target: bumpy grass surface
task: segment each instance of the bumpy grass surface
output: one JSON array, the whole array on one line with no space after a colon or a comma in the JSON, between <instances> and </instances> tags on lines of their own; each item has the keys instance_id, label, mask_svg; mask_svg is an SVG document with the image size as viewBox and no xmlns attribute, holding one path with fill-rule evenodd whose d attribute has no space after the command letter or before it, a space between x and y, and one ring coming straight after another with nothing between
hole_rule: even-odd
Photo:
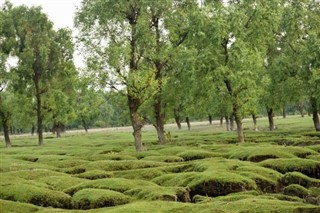
<instances>
[{"instance_id":1,"label":"bumpy grass surface","mask_svg":"<svg viewBox=\"0 0 320 213\"><path fill-rule=\"evenodd\" d=\"M253 126L250 121L244 122L246 143L236 144L236 132L228 132L217 124L204 124L192 126L192 131L179 130L173 125L166 127L171 134L171 141L164 145L157 145L155 130L149 127L144 129L143 139L148 151L135 153L130 127L128 130L99 132L86 134L82 133L67 134L59 139L48 136L43 147L38 147L36 137L25 136L12 138L13 147L9 149L4 148L4 142L0 148L0 213L24 212L28 213L71 212L149 212L280 212L306 212L315 213L320 212L320 133L313 131L311 118L290 117L286 119L276 118L278 129L273 132L268 132L266 119L261 118L259 123L260 131L256 132L249 129Z\"/></svg>"}]
</instances>

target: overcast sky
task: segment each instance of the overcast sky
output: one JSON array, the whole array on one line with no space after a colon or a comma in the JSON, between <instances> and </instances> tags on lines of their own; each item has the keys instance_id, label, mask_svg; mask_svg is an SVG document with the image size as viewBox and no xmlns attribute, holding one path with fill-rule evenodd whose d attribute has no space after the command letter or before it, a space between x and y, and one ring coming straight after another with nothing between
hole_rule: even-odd
<instances>
[{"instance_id":1,"label":"overcast sky","mask_svg":"<svg viewBox=\"0 0 320 213\"><path fill-rule=\"evenodd\" d=\"M51 20L54 24L54 29L58 30L57 29L66 27L73 28L73 20L75 11L77 6L80 6L81 0L10 0L10 1L14 6L25 5L29 7L34 6L40 6L42 7L42 11L48 15L50 22ZM74 60L77 67L84 67L84 63L81 61L83 60L81 56L79 56L79 52L76 51L75 55L74 56ZM0 0L0 5L2 5L5 1L6 0Z\"/></svg>"},{"instance_id":2,"label":"overcast sky","mask_svg":"<svg viewBox=\"0 0 320 213\"><path fill-rule=\"evenodd\" d=\"M54 28L56 29L64 27L67 27L72 28L73 26L73 19L76 7L76 6L80 6L81 0L10 0L10 1L14 6L23 5L23 4L29 6L41 6L43 10L43 12L47 14L49 18L54 24ZM6 1L4 0L0 0L0 5L4 3Z\"/></svg>"}]
</instances>

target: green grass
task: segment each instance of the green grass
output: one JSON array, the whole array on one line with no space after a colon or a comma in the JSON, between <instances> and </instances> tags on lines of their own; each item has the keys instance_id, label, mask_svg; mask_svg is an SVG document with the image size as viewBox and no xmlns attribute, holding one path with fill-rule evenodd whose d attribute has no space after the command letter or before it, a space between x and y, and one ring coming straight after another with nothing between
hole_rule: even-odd
<instances>
[{"instance_id":1,"label":"green grass","mask_svg":"<svg viewBox=\"0 0 320 213\"><path fill-rule=\"evenodd\" d=\"M319 213L320 193L320 133L314 131L311 119L307 117L290 116L286 119L275 118L277 129L272 132L268 131L267 118L259 118L258 123L260 131L253 131L251 121L244 121L246 143L240 144L236 143L236 132L226 132L224 128L217 124L203 124L192 125L192 130L179 130L173 125L166 126L166 130L170 131L172 140L165 145L157 145L155 131L149 127L143 129L143 140L148 150L140 153L135 152L132 135L132 129L112 132L108 131L95 133L69 133L58 139L52 137L45 139L44 147L37 146L36 136L12 137L13 147L9 149L0 146L0 213L17 212L36 212L40 213L59 212L90 212L94 213L105 212L240 212L286 212L290 213L303 212Z\"/></svg>"}]
</instances>

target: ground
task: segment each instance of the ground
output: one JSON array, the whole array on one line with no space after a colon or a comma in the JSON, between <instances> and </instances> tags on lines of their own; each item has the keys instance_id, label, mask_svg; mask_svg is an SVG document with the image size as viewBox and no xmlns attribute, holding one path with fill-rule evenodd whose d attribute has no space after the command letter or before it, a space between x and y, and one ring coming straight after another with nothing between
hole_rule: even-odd
<instances>
[{"instance_id":1,"label":"ground","mask_svg":"<svg viewBox=\"0 0 320 213\"><path fill-rule=\"evenodd\" d=\"M136 154L130 127L97 130L86 133L79 131L69 132L58 139L46 134L44 147L37 146L37 138L26 135L12 138L13 148L5 149L3 139L0 151L0 213L19 212L315 212L320 212L320 133L314 132L311 117L301 118L295 115L285 118L276 118L277 131L271 132L267 130L267 120L263 118L258 119L260 131L252 131L253 125L249 119L244 121L246 142L240 145L236 141L236 132L228 132L216 122L211 126L206 122L193 123L191 132L186 127L179 131L173 124L165 126L171 135L171 141L164 145L157 145L155 130L149 126L144 127L143 138L147 151Z\"/></svg>"}]
</instances>

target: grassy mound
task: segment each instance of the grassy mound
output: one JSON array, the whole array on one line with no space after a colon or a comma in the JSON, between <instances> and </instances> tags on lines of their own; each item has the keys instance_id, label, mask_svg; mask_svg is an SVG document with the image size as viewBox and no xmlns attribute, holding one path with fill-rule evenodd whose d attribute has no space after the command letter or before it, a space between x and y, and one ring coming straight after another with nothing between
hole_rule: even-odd
<instances>
[{"instance_id":1,"label":"grassy mound","mask_svg":"<svg viewBox=\"0 0 320 213\"><path fill-rule=\"evenodd\" d=\"M88 180L80 178L68 176L48 176L50 177L46 177L39 179L39 182L41 182L45 183L49 186L53 188L55 190L62 191L66 189L79 184L88 182Z\"/></svg>"},{"instance_id":2,"label":"grassy mound","mask_svg":"<svg viewBox=\"0 0 320 213\"><path fill-rule=\"evenodd\" d=\"M150 180L156 177L158 177L164 174L165 174L165 169L160 167L161 168L147 168L121 171L114 172L116 178L117 177L129 179L137 179L146 180Z\"/></svg>"},{"instance_id":3,"label":"grassy mound","mask_svg":"<svg viewBox=\"0 0 320 213\"><path fill-rule=\"evenodd\" d=\"M1 213L33 213L38 211L39 209L39 207L34 205L22 203L5 200L0 199L0 207Z\"/></svg>"},{"instance_id":4,"label":"grassy mound","mask_svg":"<svg viewBox=\"0 0 320 213\"><path fill-rule=\"evenodd\" d=\"M301 198L305 198L309 193L307 189L302 186L301 186L297 184L292 184L290 185L285 187L283 192L285 195L296 196Z\"/></svg>"},{"instance_id":5,"label":"grassy mound","mask_svg":"<svg viewBox=\"0 0 320 213\"><path fill-rule=\"evenodd\" d=\"M190 197L193 197L195 195L205 195L214 197L216 196L225 195L230 193L253 189L257 186L254 181L246 177L236 174L229 172L219 172L215 173L211 172L207 172L199 173L191 172L189 173L184 173L172 174L164 175L158 178L153 179L154 182L160 185L167 186L177 186L186 187L190 188Z\"/></svg>"},{"instance_id":6,"label":"grassy mound","mask_svg":"<svg viewBox=\"0 0 320 213\"><path fill-rule=\"evenodd\" d=\"M83 189L74 194L72 200L73 207L77 209L89 209L113 206L125 204L130 202L130 197L118 192L110 190L98 189Z\"/></svg>"},{"instance_id":7,"label":"grassy mound","mask_svg":"<svg viewBox=\"0 0 320 213\"><path fill-rule=\"evenodd\" d=\"M319 161L312 160L308 159L292 158L282 158L280 159L271 159L260 162L259 165L269 168L271 168L284 174L288 172L292 172L297 171L302 173L310 177L316 178L320 179L320 165Z\"/></svg>"},{"instance_id":8,"label":"grassy mound","mask_svg":"<svg viewBox=\"0 0 320 213\"><path fill-rule=\"evenodd\" d=\"M189 151L185 151L177 154L178 156L182 158L186 161L190 161L195 160L208 158L216 156L214 154L214 153L202 150L187 150Z\"/></svg>"},{"instance_id":9,"label":"grassy mound","mask_svg":"<svg viewBox=\"0 0 320 213\"><path fill-rule=\"evenodd\" d=\"M121 193L139 186L156 186L156 184L148 181L140 180L135 180L120 178L107 178L105 179L101 179L93 180L87 183L83 183L69 188L65 190L65 192L71 195L72 195L78 191L88 188L102 189L106 189L121 192Z\"/></svg>"},{"instance_id":10,"label":"grassy mound","mask_svg":"<svg viewBox=\"0 0 320 213\"><path fill-rule=\"evenodd\" d=\"M107 178L109 178L113 177L113 173L112 172L108 172L101 170L90 170L92 171L88 171L80 174L75 175L76 177L83 178L91 180Z\"/></svg>"},{"instance_id":11,"label":"grassy mound","mask_svg":"<svg viewBox=\"0 0 320 213\"><path fill-rule=\"evenodd\" d=\"M0 198L2 199L30 203L35 205L48 207L48 206L60 208L69 208L71 205L71 197L65 193L44 188L26 184L11 184L13 185L7 184L9 185L2 185L0 189Z\"/></svg>"},{"instance_id":12,"label":"grassy mound","mask_svg":"<svg viewBox=\"0 0 320 213\"><path fill-rule=\"evenodd\" d=\"M298 184L304 187L308 187L307 188L314 186L315 187L320 187L320 180L312 178L309 177L299 172L288 172L280 179L281 183L285 186L292 184Z\"/></svg>"},{"instance_id":13,"label":"grassy mound","mask_svg":"<svg viewBox=\"0 0 320 213\"><path fill-rule=\"evenodd\" d=\"M151 161L162 162L172 163L173 162L180 162L184 161L184 158L177 156L146 156L148 157L144 157L143 160Z\"/></svg>"},{"instance_id":14,"label":"grassy mound","mask_svg":"<svg viewBox=\"0 0 320 213\"><path fill-rule=\"evenodd\" d=\"M146 168L162 166L166 165L166 164L159 162L150 161L138 160L140 161L134 160L114 161L109 160L106 160L102 161L96 161L86 164L84 168L87 171L95 169L99 169L107 171L111 171L128 170L142 168ZM83 168L83 165L82 167L79 168Z\"/></svg>"},{"instance_id":15,"label":"grassy mound","mask_svg":"<svg viewBox=\"0 0 320 213\"><path fill-rule=\"evenodd\" d=\"M189 190L188 188L178 187L171 187L151 186L147 187L141 186L127 191L126 190L125 194L132 196L140 200L156 200L171 201L190 202Z\"/></svg>"}]
</instances>

